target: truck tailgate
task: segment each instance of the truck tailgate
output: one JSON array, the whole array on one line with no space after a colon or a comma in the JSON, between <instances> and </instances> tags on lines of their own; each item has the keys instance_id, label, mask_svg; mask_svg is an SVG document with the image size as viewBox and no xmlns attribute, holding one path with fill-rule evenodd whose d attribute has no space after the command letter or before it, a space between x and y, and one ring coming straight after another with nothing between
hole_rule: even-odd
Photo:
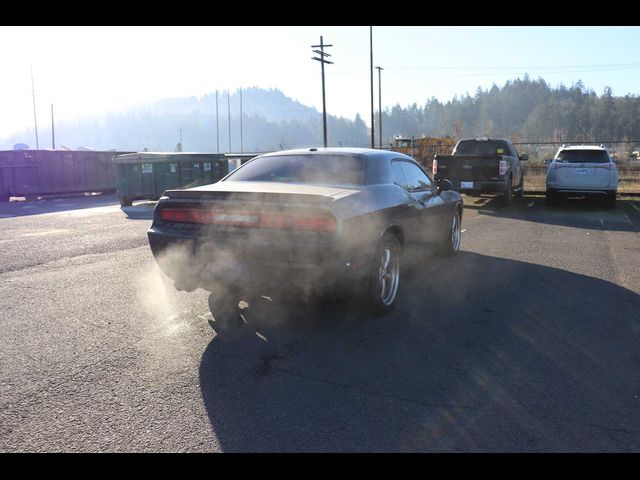
<instances>
[{"instance_id":1,"label":"truck tailgate","mask_svg":"<svg viewBox=\"0 0 640 480\"><path fill-rule=\"evenodd\" d=\"M444 178L454 181L496 181L500 180L499 169L499 163L502 159L502 155L488 156L464 155L436 155L435 159L437 162L437 172L435 176L436 180Z\"/></svg>"}]
</instances>

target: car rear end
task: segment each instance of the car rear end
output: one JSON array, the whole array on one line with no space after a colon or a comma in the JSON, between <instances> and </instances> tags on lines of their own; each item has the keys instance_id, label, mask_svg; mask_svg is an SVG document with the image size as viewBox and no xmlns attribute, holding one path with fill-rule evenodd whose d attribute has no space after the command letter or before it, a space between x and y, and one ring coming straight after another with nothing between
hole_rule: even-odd
<instances>
[{"instance_id":1,"label":"car rear end","mask_svg":"<svg viewBox=\"0 0 640 480\"><path fill-rule=\"evenodd\" d=\"M153 223L148 233L151 248L160 266L174 280L176 289L190 291L198 287L212 291L222 284L226 287L246 287L257 284L310 289L336 283L343 279L349 282L362 272L353 268L360 253L346 245L342 238L345 216L340 210L340 199L358 194L363 187L363 160L355 156L324 156L312 153L303 155L275 155L259 157L244 165L216 184L185 190L166 191L155 207ZM325 176L336 177L332 182L345 185L327 186Z\"/></svg>"},{"instance_id":2,"label":"car rear end","mask_svg":"<svg viewBox=\"0 0 640 480\"><path fill-rule=\"evenodd\" d=\"M454 155L448 156L436 155L433 164L433 175L436 180L443 178L449 179L453 184L454 189L463 193L488 193L503 192L506 180L506 175L509 170L509 163L500 155L485 156L469 155Z\"/></svg>"},{"instance_id":3,"label":"car rear end","mask_svg":"<svg viewBox=\"0 0 640 480\"><path fill-rule=\"evenodd\" d=\"M546 184L547 192L547 198L552 201L562 196L593 196L602 198L608 205L615 204L618 182L618 172L615 164L604 147L594 147L564 147L559 149L555 157L548 167Z\"/></svg>"},{"instance_id":4,"label":"car rear end","mask_svg":"<svg viewBox=\"0 0 640 480\"><path fill-rule=\"evenodd\" d=\"M506 141L501 139L475 138L473 139L462 139L457 143L452 155L435 155L433 165L433 174L435 179L448 178L453 184L455 189L463 193L471 194L488 193L501 193L506 190L509 177L511 172L510 149Z\"/></svg>"}]
</instances>

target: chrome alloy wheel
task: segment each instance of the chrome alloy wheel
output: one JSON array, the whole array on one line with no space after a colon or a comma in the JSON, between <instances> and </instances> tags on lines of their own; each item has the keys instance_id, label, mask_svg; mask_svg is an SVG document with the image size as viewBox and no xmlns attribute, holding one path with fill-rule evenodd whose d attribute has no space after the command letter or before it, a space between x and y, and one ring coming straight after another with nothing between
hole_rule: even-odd
<instances>
[{"instance_id":1,"label":"chrome alloy wheel","mask_svg":"<svg viewBox=\"0 0 640 480\"><path fill-rule=\"evenodd\" d=\"M450 238L451 242L451 251L455 252L459 251L461 240L461 227L459 218L459 214L456 212L453 217L452 221Z\"/></svg>"},{"instance_id":2,"label":"chrome alloy wheel","mask_svg":"<svg viewBox=\"0 0 640 480\"><path fill-rule=\"evenodd\" d=\"M400 267L399 256L390 245L386 245L382 250L380 258L380 263L378 273L378 283L381 301L384 305L389 306L394 302L397 293L399 281L399 275Z\"/></svg>"}]
</instances>

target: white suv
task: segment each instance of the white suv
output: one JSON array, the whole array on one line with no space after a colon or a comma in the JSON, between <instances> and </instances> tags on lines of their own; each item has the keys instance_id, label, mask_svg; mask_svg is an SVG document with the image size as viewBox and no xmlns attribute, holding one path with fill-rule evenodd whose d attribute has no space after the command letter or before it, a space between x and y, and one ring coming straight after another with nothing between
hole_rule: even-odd
<instances>
[{"instance_id":1,"label":"white suv","mask_svg":"<svg viewBox=\"0 0 640 480\"><path fill-rule=\"evenodd\" d=\"M563 145L557 152L553 160L548 166L546 184L546 198L547 204L555 204L561 195L590 195L603 197L607 207L615 207L618 182L618 172L615 164L611 159L606 149L602 145L596 146L583 145L579 146L567 146Z\"/></svg>"}]
</instances>

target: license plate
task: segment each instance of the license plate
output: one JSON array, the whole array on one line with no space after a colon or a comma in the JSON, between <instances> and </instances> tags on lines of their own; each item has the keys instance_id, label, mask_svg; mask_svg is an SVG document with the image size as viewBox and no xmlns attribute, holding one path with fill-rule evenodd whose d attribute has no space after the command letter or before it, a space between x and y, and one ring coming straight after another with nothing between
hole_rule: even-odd
<instances>
[{"instance_id":1,"label":"license plate","mask_svg":"<svg viewBox=\"0 0 640 480\"><path fill-rule=\"evenodd\" d=\"M589 170L585 168L580 168L576 169L576 174L583 175L588 174L589 172Z\"/></svg>"},{"instance_id":2,"label":"license plate","mask_svg":"<svg viewBox=\"0 0 640 480\"><path fill-rule=\"evenodd\" d=\"M460 187L463 189L473 189L474 187L474 182L461 182Z\"/></svg>"}]
</instances>

